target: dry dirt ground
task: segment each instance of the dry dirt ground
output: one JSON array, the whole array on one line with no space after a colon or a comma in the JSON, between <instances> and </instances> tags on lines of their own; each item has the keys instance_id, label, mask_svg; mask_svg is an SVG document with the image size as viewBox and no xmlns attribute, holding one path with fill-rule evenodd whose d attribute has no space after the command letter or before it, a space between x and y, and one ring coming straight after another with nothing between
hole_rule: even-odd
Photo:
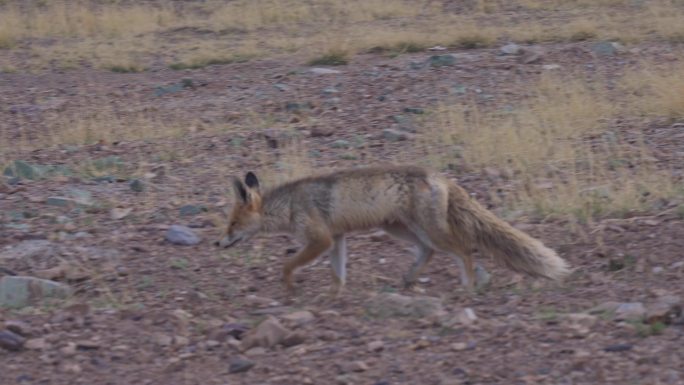
<instances>
[{"instance_id":1,"label":"dry dirt ground","mask_svg":"<svg viewBox=\"0 0 684 385\"><path fill-rule=\"evenodd\" d=\"M684 295L684 220L676 205L587 223L521 216L514 223L557 250L576 270L564 283L531 282L480 259L492 276L490 287L470 294L459 287L457 262L439 254L427 268L415 290L403 289L400 278L412 261L406 246L379 235L356 234L349 239L349 279L346 292L335 302L321 296L329 287L329 268L325 259L297 273L299 293L288 302L280 282L280 268L294 242L284 236L263 237L225 252L211 245L221 232L221 212L233 202L227 177L254 169L271 178L290 173L297 155L311 160L316 167L335 168L387 161L419 159L420 115L404 111L405 107L429 109L450 98L467 97L486 104L523 96L524 85L556 63L563 71L610 76L641 59L678 61L682 48L648 43L631 52L600 56L586 43L543 45L543 59L526 65L514 56L500 56L498 48L458 51L455 66L421 66L433 53L427 51L390 58L379 55L360 55L333 74L316 74L295 58L212 66L190 71L157 70L134 74L119 74L96 70L0 75L0 119L9 143L26 143L30 137L50 135L50 128L99 105L100 121L111 121L113 129L129 130L121 142L105 132L100 143L47 148L13 153L11 157L37 164L79 166L98 158L117 156L123 164L111 173L115 177L95 179L85 173L7 184L0 192L0 247L7 256L20 241L47 240L53 242L30 260L1 260L2 267L21 275L47 275L77 289L67 302L20 309L0 309L0 324L18 322L31 343L18 351L0 350L0 384L663 384L684 384L684 320L679 316L649 324L635 321L618 322L609 310L588 316L575 315L607 302L641 303L648 309ZM374 295L389 293L440 298L446 317L377 316L366 304ZM684 137L681 124L651 122L639 127L660 161L681 178ZM294 343L240 352L238 340L241 330L254 327L271 314L297 333ZM500 214L490 199L500 174L458 166L443 170ZM195 246L175 246L163 240L166 229L175 223L190 226L203 240ZM89 192L98 206L83 209L50 205L47 198L75 193ZM416 135L394 142L382 130L400 127L391 115L415 117ZM137 130L154 130L151 125L183 128L171 138L136 138ZM314 317L293 325L286 315L308 309ZM144 192L132 191L130 178L143 179ZM249 370L235 372L240 360L254 364ZM458 318L469 307L478 319Z\"/></svg>"}]
</instances>

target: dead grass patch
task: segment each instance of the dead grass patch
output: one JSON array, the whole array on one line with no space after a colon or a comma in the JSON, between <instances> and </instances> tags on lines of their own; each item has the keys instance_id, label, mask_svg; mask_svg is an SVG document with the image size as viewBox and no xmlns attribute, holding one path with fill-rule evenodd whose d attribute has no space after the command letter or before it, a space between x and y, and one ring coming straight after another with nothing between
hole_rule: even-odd
<instances>
[{"instance_id":1,"label":"dead grass patch","mask_svg":"<svg viewBox=\"0 0 684 385\"><path fill-rule=\"evenodd\" d=\"M331 66L344 65L348 64L349 60L349 52L345 50L335 49L329 51L318 57L312 59L307 63L312 66L319 65L327 65Z\"/></svg>"},{"instance_id":2,"label":"dead grass patch","mask_svg":"<svg viewBox=\"0 0 684 385\"><path fill-rule=\"evenodd\" d=\"M575 1L518 0L511 2L483 0L466 4L457 13L435 1L415 2L404 0L359 0L345 1L329 0L295 1L257 0L187 2L171 5L161 2L134 3L77 0L66 2L49 2L41 6L34 2L22 5L15 1L0 6L0 48L23 49L22 39L37 39L49 43L40 47L38 68L48 62L63 63L62 68L88 64L106 67L108 60L88 48L111 45L115 56L133 55L138 65L144 67L145 60L161 57L180 68L198 68L213 62L219 64L233 61L224 58L245 45L259 48L256 56L270 56L295 52L307 57L321 56L334 47L345 46L349 56L359 52L373 51L394 54L419 51L434 45L468 48L488 47L500 41L533 43L547 41L579 41L593 39L619 39L624 43L663 38L675 42L684 40L684 6L677 1L649 0L638 2L617 0ZM221 47L209 54L194 50L193 45ZM147 42L143 51L138 44L141 40Z\"/></svg>"},{"instance_id":3,"label":"dead grass patch","mask_svg":"<svg viewBox=\"0 0 684 385\"><path fill-rule=\"evenodd\" d=\"M627 94L634 96L632 103L635 110L647 115L680 119L684 118L684 65L680 64L667 65L663 66L655 63L642 63L641 69L628 72L622 78L620 83Z\"/></svg>"},{"instance_id":4,"label":"dead grass patch","mask_svg":"<svg viewBox=\"0 0 684 385\"><path fill-rule=\"evenodd\" d=\"M522 210L540 215L569 215L583 220L650 208L665 199L682 194L682 186L676 186L670 171L659 168L647 145L640 138L640 133L620 133L612 131L610 123L620 111L607 97L605 85L558 77L542 76L532 96L501 111L481 111L475 104L442 106L436 113L437 121L432 123L432 132L423 139L429 162L441 168L461 163L480 170L495 178L491 196L510 211Z\"/></svg>"}]
</instances>

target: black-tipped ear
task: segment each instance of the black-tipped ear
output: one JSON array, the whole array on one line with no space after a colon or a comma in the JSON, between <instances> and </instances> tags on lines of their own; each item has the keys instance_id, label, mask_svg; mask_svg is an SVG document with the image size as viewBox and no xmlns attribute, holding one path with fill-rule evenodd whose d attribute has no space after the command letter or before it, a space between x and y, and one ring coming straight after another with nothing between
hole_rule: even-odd
<instances>
[{"instance_id":1,"label":"black-tipped ear","mask_svg":"<svg viewBox=\"0 0 684 385\"><path fill-rule=\"evenodd\" d=\"M241 181L237 178L233 178L233 185L236 195L242 199L242 201L246 203L247 201L247 191L245 187Z\"/></svg>"},{"instance_id":2,"label":"black-tipped ear","mask_svg":"<svg viewBox=\"0 0 684 385\"><path fill-rule=\"evenodd\" d=\"M252 172L251 171L246 174L245 179L245 183L249 188L254 189L258 189L259 187L259 183L256 175Z\"/></svg>"}]
</instances>

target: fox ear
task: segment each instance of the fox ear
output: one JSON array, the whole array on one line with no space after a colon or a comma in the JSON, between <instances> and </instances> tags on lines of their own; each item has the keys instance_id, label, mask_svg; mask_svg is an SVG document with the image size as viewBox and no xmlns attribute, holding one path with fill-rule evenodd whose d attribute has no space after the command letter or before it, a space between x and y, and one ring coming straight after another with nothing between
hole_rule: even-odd
<instances>
[{"instance_id":1,"label":"fox ear","mask_svg":"<svg viewBox=\"0 0 684 385\"><path fill-rule=\"evenodd\" d=\"M245 183L249 188L257 190L259 189L259 183L258 179L254 173L250 171L246 174L245 179Z\"/></svg>"},{"instance_id":2,"label":"fox ear","mask_svg":"<svg viewBox=\"0 0 684 385\"><path fill-rule=\"evenodd\" d=\"M244 185L243 184L238 178L234 177L233 180L233 186L236 196L240 197L241 200L245 203L247 203L247 190L246 190Z\"/></svg>"}]
</instances>

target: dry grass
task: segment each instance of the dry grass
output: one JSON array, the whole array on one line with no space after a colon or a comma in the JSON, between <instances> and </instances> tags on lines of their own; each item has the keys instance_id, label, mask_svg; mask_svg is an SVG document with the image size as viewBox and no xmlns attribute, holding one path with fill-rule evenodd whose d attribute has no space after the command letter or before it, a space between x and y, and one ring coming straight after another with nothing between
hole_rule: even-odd
<instances>
[{"instance_id":1,"label":"dry grass","mask_svg":"<svg viewBox=\"0 0 684 385\"><path fill-rule=\"evenodd\" d=\"M11 143L12 146L0 146L0 162L7 162L12 159L17 159L33 150L58 147L63 148L101 143L108 145L118 142L127 141L144 141L178 137L201 130L214 131L218 127L208 127L198 121L189 121L182 117L165 116L163 120L151 113L130 111L122 112L108 106L91 106L89 109L62 114L49 121L43 131L30 133L0 128L0 143Z\"/></svg>"},{"instance_id":2,"label":"dry grass","mask_svg":"<svg viewBox=\"0 0 684 385\"><path fill-rule=\"evenodd\" d=\"M626 73L621 81L624 90L635 97L638 101L635 105L635 110L647 115L677 119L684 118L684 65L679 64L662 67L654 63L644 63L641 70L636 70Z\"/></svg>"},{"instance_id":3,"label":"dry grass","mask_svg":"<svg viewBox=\"0 0 684 385\"><path fill-rule=\"evenodd\" d=\"M321 56L336 46L345 46L350 55L371 50L399 53L416 51L434 45L468 48L486 47L502 41L535 42L598 39L619 39L628 43L663 38L673 41L684 41L684 6L681 2L666 0L648 0L637 2L624 0L574 1L546 0L518 0L510 2L486 0L464 3L457 13L437 1L379 0L315 0L304 2L292 0L218 1L171 3L159 1L141 3L103 2L73 0L46 3L10 1L0 7L0 49L27 49L25 42L40 41L40 52L33 67L41 68L52 63L67 62L67 67L88 63L103 67L111 66L101 54L94 54L92 47L111 45L112 55L134 58L136 68L148 67L153 57L163 57L168 63L185 63L190 68L201 67L208 54L193 49L192 45L213 46L213 56L235 56L231 53L247 46L255 48L254 54L240 57L261 57L297 52L308 58ZM140 40L145 41L145 50L140 49ZM0 65L14 64L0 60ZM78 60L62 56L79 56Z\"/></svg>"},{"instance_id":4,"label":"dry grass","mask_svg":"<svg viewBox=\"0 0 684 385\"><path fill-rule=\"evenodd\" d=\"M429 163L442 167L461 162L494 176L493 195L511 210L522 210L542 215L568 215L583 219L607 215L618 215L630 210L648 209L663 199L682 194L682 186L676 186L669 170L660 170L639 132L617 133L610 130L610 123L620 111L608 98L604 89L582 81L545 76L540 79L533 96L523 102L511 104L511 108L504 111L481 111L474 105L445 105L436 112L437 120L431 125L432 131L424 140Z\"/></svg>"},{"instance_id":5,"label":"dry grass","mask_svg":"<svg viewBox=\"0 0 684 385\"><path fill-rule=\"evenodd\" d=\"M120 6L104 6L98 7L88 1L71 1L69 2L50 2L43 6L30 5L22 6L13 3L5 6L0 14L0 25L10 25L5 31L15 39L19 39L27 37L40 38L53 38L94 37L115 38L123 36L131 36L156 31L174 24L179 20L172 10L162 7L153 7L140 5Z\"/></svg>"}]
</instances>

